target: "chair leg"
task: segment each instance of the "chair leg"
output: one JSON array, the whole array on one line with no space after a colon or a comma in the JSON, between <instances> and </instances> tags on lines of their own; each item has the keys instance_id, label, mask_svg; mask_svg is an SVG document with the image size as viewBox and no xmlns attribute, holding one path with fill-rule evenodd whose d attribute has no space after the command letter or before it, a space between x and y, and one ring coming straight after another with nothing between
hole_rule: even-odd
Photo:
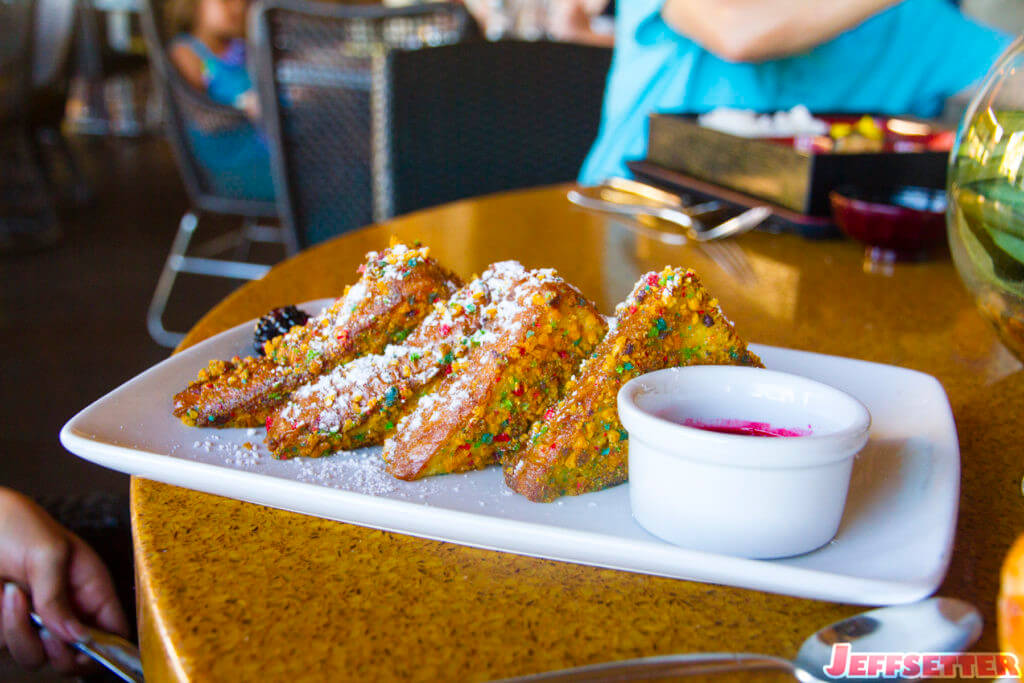
<instances>
[{"instance_id":1,"label":"chair leg","mask_svg":"<svg viewBox=\"0 0 1024 683\"><path fill-rule=\"evenodd\" d=\"M147 313L147 326L150 336L160 345L173 348L184 339L184 333L168 331L163 324L163 316L179 270L179 263L186 252L199 220L197 213L190 211L183 215L166 261L160 276Z\"/></svg>"},{"instance_id":2,"label":"chair leg","mask_svg":"<svg viewBox=\"0 0 1024 683\"><path fill-rule=\"evenodd\" d=\"M38 175L42 182L47 187L47 191L54 197L57 197L56 185L53 179L54 175L53 169L49 159L44 151L38 130L29 127L26 138L29 151L38 170Z\"/></svg>"},{"instance_id":3,"label":"chair leg","mask_svg":"<svg viewBox=\"0 0 1024 683\"><path fill-rule=\"evenodd\" d=\"M60 205L67 204L76 208L82 208L91 203L95 198L92 188L66 138L59 127L38 126L31 129L31 136L32 151L35 156L53 195ZM66 170L65 174L59 173L52 157L45 151L44 147L52 148L52 152L58 155L62 164ZM62 174L67 176L68 185L59 182Z\"/></svg>"},{"instance_id":4,"label":"chair leg","mask_svg":"<svg viewBox=\"0 0 1024 683\"><path fill-rule=\"evenodd\" d=\"M300 250L300 245L297 235L288 222L283 220L279 228L281 232L282 241L284 245L286 257L289 258L296 255Z\"/></svg>"},{"instance_id":5,"label":"chair leg","mask_svg":"<svg viewBox=\"0 0 1024 683\"><path fill-rule=\"evenodd\" d=\"M44 170L39 163L38 151L33 142L30 130L25 126L13 125L0 132L0 153L4 160L0 168L0 253L5 254L25 252L51 246L59 240L62 234L53 206L53 197Z\"/></svg>"},{"instance_id":6,"label":"chair leg","mask_svg":"<svg viewBox=\"0 0 1024 683\"><path fill-rule=\"evenodd\" d=\"M54 139L56 148L67 166L71 183L70 192L70 198L74 206L83 207L91 203L96 198L91 184L84 173L75 153L71 148L67 138L61 130L57 127Z\"/></svg>"},{"instance_id":7,"label":"chair leg","mask_svg":"<svg viewBox=\"0 0 1024 683\"><path fill-rule=\"evenodd\" d=\"M251 231L256 224L254 219L247 217L243 219L243 225L241 229L241 238L236 245L232 255L235 260L243 261L248 259L251 253L252 243Z\"/></svg>"}]
</instances>

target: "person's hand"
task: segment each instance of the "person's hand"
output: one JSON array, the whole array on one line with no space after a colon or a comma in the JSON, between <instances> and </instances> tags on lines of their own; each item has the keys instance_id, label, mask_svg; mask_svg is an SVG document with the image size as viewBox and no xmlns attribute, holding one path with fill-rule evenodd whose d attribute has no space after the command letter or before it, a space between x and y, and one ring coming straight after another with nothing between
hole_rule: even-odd
<instances>
[{"instance_id":1,"label":"person's hand","mask_svg":"<svg viewBox=\"0 0 1024 683\"><path fill-rule=\"evenodd\" d=\"M245 112L247 116L251 121L258 122L261 114L258 98L254 90L250 89L241 94L236 98L235 103L236 108L240 109Z\"/></svg>"},{"instance_id":2,"label":"person's hand","mask_svg":"<svg viewBox=\"0 0 1024 683\"><path fill-rule=\"evenodd\" d=\"M127 637L128 625L108 571L96 553L81 539L62 527L34 502L17 492L0 488L0 581L5 582L0 602L0 647L6 646L17 663L27 669L36 669L48 661L59 672L70 676L88 669L88 659L76 653L66 644L84 638L83 622ZM49 633L41 636L29 620L30 608L40 615Z\"/></svg>"},{"instance_id":3,"label":"person's hand","mask_svg":"<svg viewBox=\"0 0 1024 683\"><path fill-rule=\"evenodd\" d=\"M550 36L557 40L565 42L576 42L583 36L589 34L591 30L590 23L590 15L587 7L582 0L556 0L548 5L547 29Z\"/></svg>"}]
</instances>

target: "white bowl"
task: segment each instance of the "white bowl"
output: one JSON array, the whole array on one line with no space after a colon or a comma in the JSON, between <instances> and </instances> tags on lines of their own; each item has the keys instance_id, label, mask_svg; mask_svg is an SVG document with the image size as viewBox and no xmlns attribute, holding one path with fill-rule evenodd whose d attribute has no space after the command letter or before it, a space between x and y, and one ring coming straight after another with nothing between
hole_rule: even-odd
<instances>
[{"instance_id":1,"label":"white bowl","mask_svg":"<svg viewBox=\"0 0 1024 683\"><path fill-rule=\"evenodd\" d=\"M732 366L693 366L656 371L630 380L618 393L618 413L629 434L629 485L633 516L643 527L660 538L686 548L750 558L777 558L805 553L828 543L838 531L848 489L854 456L867 442L871 415L862 403L840 390L803 377L763 369ZM680 424L687 419L705 425L717 425L729 420L769 424L772 428L802 435L772 438L719 432Z\"/></svg>"}]
</instances>

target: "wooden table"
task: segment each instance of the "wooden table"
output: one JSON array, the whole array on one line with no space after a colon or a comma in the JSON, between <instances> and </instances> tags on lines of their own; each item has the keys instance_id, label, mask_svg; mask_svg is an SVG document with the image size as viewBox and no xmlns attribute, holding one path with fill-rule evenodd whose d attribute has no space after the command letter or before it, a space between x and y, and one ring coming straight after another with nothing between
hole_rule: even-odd
<instances>
[{"instance_id":1,"label":"wooden table","mask_svg":"<svg viewBox=\"0 0 1024 683\"><path fill-rule=\"evenodd\" d=\"M148 680L266 681L366 679L478 680L622 658L691 651L753 651L792 657L808 633L862 608L484 551L312 518L134 478L132 498L143 656ZM983 610L987 626L978 650L996 648L994 617L1000 563L1013 537L1024 529L1021 477L1024 472L1024 373L979 316L948 259L896 267L891 277L864 273L861 247L844 241L812 242L793 236L752 233L737 239L758 281L745 284L723 270L696 245L670 247L633 235L611 220L571 207L562 187L507 194L445 206L355 232L305 252L231 295L198 323L183 344L188 345L280 305L339 294L368 250L383 248L391 235L428 244L440 260L466 276L499 259L519 258L527 267L554 267L609 313L641 273L669 264L695 267L747 340L905 366L938 376L950 396L959 432L963 467L961 506L955 555L940 594L964 598Z\"/></svg>"}]
</instances>

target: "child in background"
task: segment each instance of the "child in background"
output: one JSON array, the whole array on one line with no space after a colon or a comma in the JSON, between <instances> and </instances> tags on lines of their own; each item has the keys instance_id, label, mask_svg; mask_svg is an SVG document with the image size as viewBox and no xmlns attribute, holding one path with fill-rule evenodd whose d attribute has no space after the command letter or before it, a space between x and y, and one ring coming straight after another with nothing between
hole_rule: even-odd
<instances>
[{"instance_id":1,"label":"child in background","mask_svg":"<svg viewBox=\"0 0 1024 683\"><path fill-rule=\"evenodd\" d=\"M244 37L248 0L174 0L170 8L169 19L176 35L169 50L170 57L184 79L195 88L204 92L213 100L245 110L255 116L252 82L246 69Z\"/></svg>"},{"instance_id":2,"label":"child in background","mask_svg":"<svg viewBox=\"0 0 1024 683\"><path fill-rule=\"evenodd\" d=\"M245 111L254 122L258 117L259 112L251 78L246 68L244 41L249 0L171 0L167 17L171 35L175 35L168 50L170 59L186 82L215 101ZM234 197L271 201L274 197L267 146L258 130L251 124L234 129L212 133L190 129L190 138L197 155L203 163L219 193Z\"/></svg>"}]
</instances>

